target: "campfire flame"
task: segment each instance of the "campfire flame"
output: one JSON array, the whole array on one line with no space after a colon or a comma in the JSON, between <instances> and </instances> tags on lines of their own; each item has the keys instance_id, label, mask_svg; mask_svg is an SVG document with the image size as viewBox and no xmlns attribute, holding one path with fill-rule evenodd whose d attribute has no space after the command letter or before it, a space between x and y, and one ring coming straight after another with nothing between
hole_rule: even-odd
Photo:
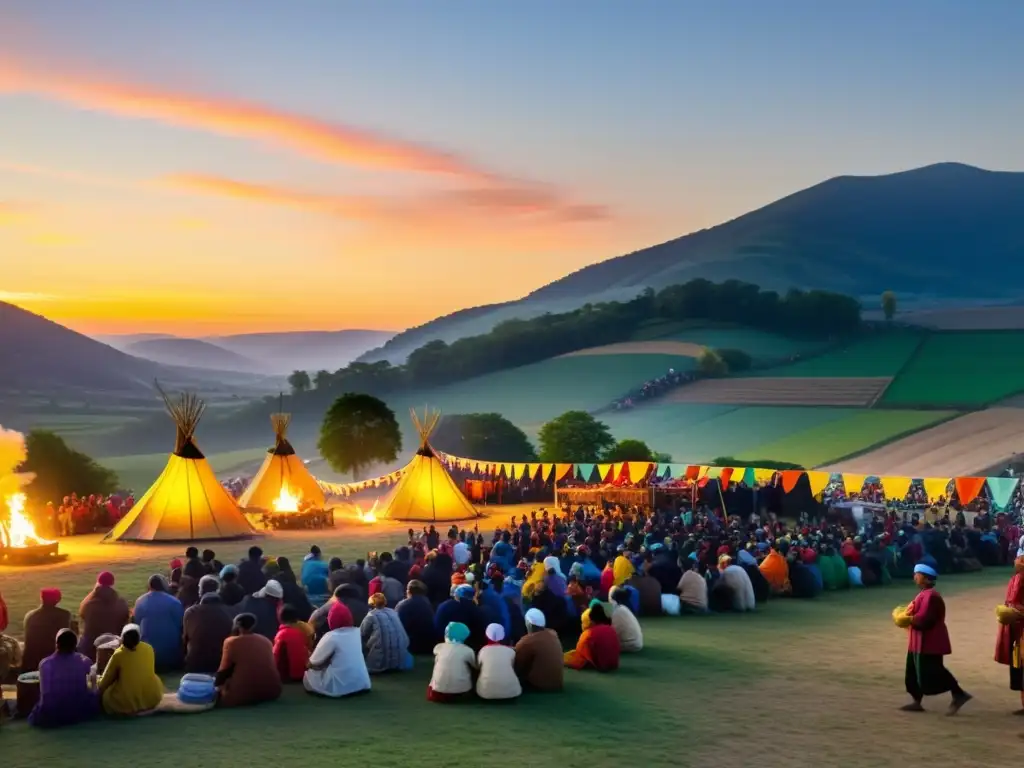
<instances>
[{"instance_id":1,"label":"campfire flame","mask_svg":"<svg viewBox=\"0 0 1024 768\"><path fill-rule=\"evenodd\" d=\"M356 506L359 520L367 524L371 524L377 522L377 518L375 513L378 503L376 499L370 509L365 514L357 504Z\"/></svg>"},{"instance_id":2,"label":"campfire flame","mask_svg":"<svg viewBox=\"0 0 1024 768\"><path fill-rule=\"evenodd\" d=\"M274 500L273 505L274 511L279 513L298 512L300 499L291 493L287 485L283 485L278 497Z\"/></svg>"},{"instance_id":3,"label":"campfire flame","mask_svg":"<svg viewBox=\"0 0 1024 768\"><path fill-rule=\"evenodd\" d=\"M31 521L24 513L24 508L26 497L24 493L16 493L6 498L6 504L9 513L8 520L0 523L0 542L6 548L21 548L46 545L54 543L42 537L37 533Z\"/></svg>"}]
</instances>

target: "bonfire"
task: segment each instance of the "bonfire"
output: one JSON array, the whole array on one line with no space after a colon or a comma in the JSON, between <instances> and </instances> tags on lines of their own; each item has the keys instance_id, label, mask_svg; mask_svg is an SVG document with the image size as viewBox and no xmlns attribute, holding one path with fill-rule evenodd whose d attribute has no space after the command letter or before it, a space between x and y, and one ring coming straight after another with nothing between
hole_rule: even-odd
<instances>
[{"instance_id":1,"label":"bonfire","mask_svg":"<svg viewBox=\"0 0 1024 768\"><path fill-rule=\"evenodd\" d=\"M291 493L286 484L281 487L279 495L273 502L273 508L275 513L294 513L299 511L299 507L300 499Z\"/></svg>"},{"instance_id":2,"label":"bonfire","mask_svg":"<svg viewBox=\"0 0 1024 768\"><path fill-rule=\"evenodd\" d=\"M378 505L378 500L375 500L369 510L364 513L357 503L356 507L358 519L363 523L370 524L377 522L375 511Z\"/></svg>"},{"instance_id":3,"label":"bonfire","mask_svg":"<svg viewBox=\"0 0 1024 768\"><path fill-rule=\"evenodd\" d=\"M52 545L56 542L40 537L31 521L24 513L26 498L25 494L19 492L11 495L6 498L7 515L5 520L0 521L0 543L5 548L21 548Z\"/></svg>"}]
</instances>

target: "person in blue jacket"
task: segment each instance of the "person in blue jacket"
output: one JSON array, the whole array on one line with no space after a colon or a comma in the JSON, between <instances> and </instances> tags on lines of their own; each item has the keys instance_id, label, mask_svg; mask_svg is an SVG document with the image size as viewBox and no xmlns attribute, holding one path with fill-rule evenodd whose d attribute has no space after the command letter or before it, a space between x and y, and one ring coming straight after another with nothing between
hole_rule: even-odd
<instances>
[{"instance_id":1,"label":"person in blue jacket","mask_svg":"<svg viewBox=\"0 0 1024 768\"><path fill-rule=\"evenodd\" d=\"M136 600L133 612L134 622L141 627L141 640L153 647L157 671L167 671L179 668L182 662L182 644L184 607L181 602L167 591L167 582L162 575L153 575L149 581L149 591Z\"/></svg>"}]
</instances>

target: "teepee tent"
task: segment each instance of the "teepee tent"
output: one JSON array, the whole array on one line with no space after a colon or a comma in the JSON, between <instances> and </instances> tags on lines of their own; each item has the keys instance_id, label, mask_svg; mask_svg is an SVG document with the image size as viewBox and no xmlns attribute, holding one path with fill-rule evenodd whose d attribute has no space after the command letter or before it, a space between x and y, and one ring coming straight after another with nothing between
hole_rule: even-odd
<instances>
[{"instance_id":1,"label":"teepee tent","mask_svg":"<svg viewBox=\"0 0 1024 768\"><path fill-rule=\"evenodd\" d=\"M184 393L174 402L157 386L176 427L175 449L162 473L146 493L106 536L104 541L159 542L241 538L254 535L255 531L230 495L218 481L210 465L193 440L196 428L205 408L205 403L194 394Z\"/></svg>"},{"instance_id":2,"label":"teepee tent","mask_svg":"<svg viewBox=\"0 0 1024 768\"><path fill-rule=\"evenodd\" d=\"M381 505L380 517L385 519L422 522L443 522L463 520L481 516L459 489L429 444L429 438L440 420L440 412L425 412L422 421L413 409L411 416L420 438L421 444L416 454L403 471L400 481L388 494Z\"/></svg>"},{"instance_id":3,"label":"teepee tent","mask_svg":"<svg viewBox=\"0 0 1024 768\"><path fill-rule=\"evenodd\" d=\"M239 499L239 506L246 509L272 510L283 489L301 501L311 502L315 507L322 508L325 503L325 494L285 436L291 420L290 414L276 413L270 417L275 435L275 446L270 449L261 467Z\"/></svg>"}]
</instances>

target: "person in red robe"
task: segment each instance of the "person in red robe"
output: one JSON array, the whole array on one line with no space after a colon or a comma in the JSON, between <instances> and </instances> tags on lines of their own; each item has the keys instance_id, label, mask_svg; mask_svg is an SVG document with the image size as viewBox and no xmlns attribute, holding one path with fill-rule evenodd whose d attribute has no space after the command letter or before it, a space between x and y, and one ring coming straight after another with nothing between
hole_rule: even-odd
<instances>
[{"instance_id":1,"label":"person in red robe","mask_svg":"<svg viewBox=\"0 0 1024 768\"><path fill-rule=\"evenodd\" d=\"M1022 636L1024 636L1024 621L1017 621L1012 623L999 625L995 654L995 662L1009 667L1010 689L1021 694L1021 708L1014 713L1024 716L1024 659L1022 659ZM1024 557L1016 557L1014 565L1014 573L1007 587L1004 604L1024 615Z\"/></svg>"},{"instance_id":2,"label":"person in red robe","mask_svg":"<svg viewBox=\"0 0 1024 768\"><path fill-rule=\"evenodd\" d=\"M583 631L574 650L564 653L564 663L567 667L578 670L590 668L602 672L612 671L618 669L621 650L618 636L601 603L595 600L583 617Z\"/></svg>"},{"instance_id":3,"label":"person in red robe","mask_svg":"<svg viewBox=\"0 0 1024 768\"><path fill-rule=\"evenodd\" d=\"M905 676L905 686L913 701L901 708L905 712L923 712L922 697L951 693L952 699L946 715L954 715L973 697L960 687L956 679L944 666L944 657L952 653L949 635L945 620L945 603L934 587L939 573L928 564L920 563L914 568L914 580L920 591L909 607L908 613L912 618L909 634Z\"/></svg>"},{"instance_id":4,"label":"person in red robe","mask_svg":"<svg viewBox=\"0 0 1024 768\"><path fill-rule=\"evenodd\" d=\"M310 657L309 638L298 625L298 612L292 605L283 605L280 614L280 625L273 644L273 653L278 672L282 682L298 682L302 681Z\"/></svg>"}]
</instances>

